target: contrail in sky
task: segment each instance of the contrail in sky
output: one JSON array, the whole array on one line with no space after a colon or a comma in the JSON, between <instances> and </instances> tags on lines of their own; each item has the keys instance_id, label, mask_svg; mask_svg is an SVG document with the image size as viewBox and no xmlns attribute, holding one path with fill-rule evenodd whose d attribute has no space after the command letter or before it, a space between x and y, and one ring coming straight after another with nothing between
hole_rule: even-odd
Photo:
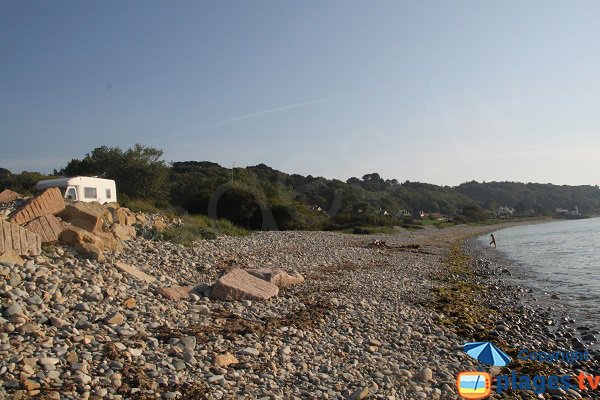
<instances>
[{"instance_id":1,"label":"contrail in sky","mask_svg":"<svg viewBox=\"0 0 600 400\"><path fill-rule=\"evenodd\" d=\"M278 107L266 110L234 117L220 121L215 123L223 123L230 122L243 119L251 118L257 116L279 111L296 108L308 105L324 102L340 99L349 96L341 96L337 97L334 97L318 99L304 102L285 106Z\"/></svg>"},{"instance_id":2,"label":"contrail in sky","mask_svg":"<svg viewBox=\"0 0 600 400\"><path fill-rule=\"evenodd\" d=\"M275 112L297 108L319 103L327 102L344 98L350 97L350 95L342 96L324 98L307 101L290 105L282 106L256 112L237 116L212 122L195 128L190 130L152 138L147 140L153 141L158 139L178 137L183 136L218 126L237 121L251 118Z\"/></svg>"}]
</instances>

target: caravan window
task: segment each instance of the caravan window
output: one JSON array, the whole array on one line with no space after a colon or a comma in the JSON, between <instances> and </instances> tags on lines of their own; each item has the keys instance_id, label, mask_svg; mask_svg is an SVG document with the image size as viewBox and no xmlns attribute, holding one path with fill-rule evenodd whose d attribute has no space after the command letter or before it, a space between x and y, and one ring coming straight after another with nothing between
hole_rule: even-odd
<instances>
[{"instance_id":1,"label":"caravan window","mask_svg":"<svg viewBox=\"0 0 600 400\"><path fill-rule=\"evenodd\" d=\"M84 187L84 197L87 199L96 199L97 197L97 192L96 188L90 187Z\"/></svg>"},{"instance_id":2,"label":"caravan window","mask_svg":"<svg viewBox=\"0 0 600 400\"><path fill-rule=\"evenodd\" d=\"M107 199L111 199L111 191L110 189L106 189L106 197Z\"/></svg>"}]
</instances>

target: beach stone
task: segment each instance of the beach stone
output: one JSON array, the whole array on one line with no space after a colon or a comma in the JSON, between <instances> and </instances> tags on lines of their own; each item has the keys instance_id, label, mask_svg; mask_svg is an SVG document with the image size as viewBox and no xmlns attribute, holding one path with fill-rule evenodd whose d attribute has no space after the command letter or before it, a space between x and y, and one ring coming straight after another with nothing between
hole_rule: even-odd
<instances>
[{"instance_id":1,"label":"beach stone","mask_svg":"<svg viewBox=\"0 0 600 400\"><path fill-rule=\"evenodd\" d=\"M260 352L258 349L251 347L247 347L247 348L242 349L240 353L246 355L257 356L261 353Z\"/></svg>"},{"instance_id":2,"label":"beach stone","mask_svg":"<svg viewBox=\"0 0 600 400\"><path fill-rule=\"evenodd\" d=\"M11 253L4 253L0 254L0 263L6 263L14 265L22 265L24 264L24 260L21 256Z\"/></svg>"},{"instance_id":3,"label":"beach stone","mask_svg":"<svg viewBox=\"0 0 600 400\"><path fill-rule=\"evenodd\" d=\"M50 318L50 322L53 327L60 328L64 326L65 324L64 320L61 319L53 316L53 317Z\"/></svg>"},{"instance_id":4,"label":"beach stone","mask_svg":"<svg viewBox=\"0 0 600 400\"><path fill-rule=\"evenodd\" d=\"M65 203L59 188L49 188L27 202L16 211L10 215L9 221L18 225L22 225L34 219L45 215L56 214L65 209Z\"/></svg>"},{"instance_id":5,"label":"beach stone","mask_svg":"<svg viewBox=\"0 0 600 400\"><path fill-rule=\"evenodd\" d=\"M44 357L37 360L40 365L54 365L58 364L60 360L58 358L48 357Z\"/></svg>"},{"instance_id":6,"label":"beach stone","mask_svg":"<svg viewBox=\"0 0 600 400\"><path fill-rule=\"evenodd\" d=\"M422 382L427 382L433 379L433 374L432 370L428 367L425 367L419 371L414 375L415 379Z\"/></svg>"},{"instance_id":7,"label":"beach stone","mask_svg":"<svg viewBox=\"0 0 600 400\"><path fill-rule=\"evenodd\" d=\"M154 283L156 280L156 278L145 273L133 266L122 262L116 262L114 265L117 270L145 283Z\"/></svg>"},{"instance_id":8,"label":"beach stone","mask_svg":"<svg viewBox=\"0 0 600 400\"><path fill-rule=\"evenodd\" d=\"M193 289L193 286L173 286L169 287L162 287L157 290L161 295L169 300L174 301L184 300L189 298L190 291Z\"/></svg>"},{"instance_id":9,"label":"beach stone","mask_svg":"<svg viewBox=\"0 0 600 400\"><path fill-rule=\"evenodd\" d=\"M41 386L39 383L30 379L26 379L23 383L24 386L26 390L31 391L39 389Z\"/></svg>"},{"instance_id":10,"label":"beach stone","mask_svg":"<svg viewBox=\"0 0 600 400\"><path fill-rule=\"evenodd\" d=\"M208 378L208 380L209 383L214 383L219 381L223 379L225 377L222 375L214 375Z\"/></svg>"},{"instance_id":11,"label":"beach stone","mask_svg":"<svg viewBox=\"0 0 600 400\"><path fill-rule=\"evenodd\" d=\"M23 313L23 309L19 303L13 302L9 307L4 310L4 315L8 317L10 317L17 314L21 314Z\"/></svg>"},{"instance_id":12,"label":"beach stone","mask_svg":"<svg viewBox=\"0 0 600 400\"><path fill-rule=\"evenodd\" d=\"M106 257L103 252L101 248L94 244L90 243L79 243L75 245L75 248L79 253L92 260L102 263L106 262Z\"/></svg>"},{"instance_id":13,"label":"beach stone","mask_svg":"<svg viewBox=\"0 0 600 400\"><path fill-rule=\"evenodd\" d=\"M108 324L121 325L125 322L125 317L119 312L113 312L105 317L104 321Z\"/></svg>"},{"instance_id":14,"label":"beach stone","mask_svg":"<svg viewBox=\"0 0 600 400\"><path fill-rule=\"evenodd\" d=\"M211 313L211 309L206 305L200 305L197 310L199 314L204 315L210 315Z\"/></svg>"},{"instance_id":15,"label":"beach stone","mask_svg":"<svg viewBox=\"0 0 600 400\"><path fill-rule=\"evenodd\" d=\"M9 203L15 201L21 197L18 193L8 189L6 189L1 192L0 193L0 204L4 204Z\"/></svg>"},{"instance_id":16,"label":"beach stone","mask_svg":"<svg viewBox=\"0 0 600 400\"><path fill-rule=\"evenodd\" d=\"M362 388L357 390L350 396L351 400L362 400L367 398L370 394L370 393L368 388Z\"/></svg>"},{"instance_id":17,"label":"beach stone","mask_svg":"<svg viewBox=\"0 0 600 400\"><path fill-rule=\"evenodd\" d=\"M241 300L266 300L278 294L279 288L275 285L262 279L258 278L239 268L235 268L217 280L210 293L211 298L224 301Z\"/></svg>"},{"instance_id":18,"label":"beach stone","mask_svg":"<svg viewBox=\"0 0 600 400\"><path fill-rule=\"evenodd\" d=\"M194 350L196 346L197 340L195 336L185 336L180 339L180 343L187 349Z\"/></svg>"},{"instance_id":19,"label":"beach stone","mask_svg":"<svg viewBox=\"0 0 600 400\"><path fill-rule=\"evenodd\" d=\"M216 367L226 367L232 364L238 364L239 362L237 358L235 356L228 352L226 352L226 353L218 355L215 356L213 360L213 365Z\"/></svg>"},{"instance_id":20,"label":"beach stone","mask_svg":"<svg viewBox=\"0 0 600 400\"><path fill-rule=\"evenodd\" d=\"M121 304L124 308L129 309L135 309L137 305L136 299L132 297L128 297L130 298L125 299Z\"/></svg>"}]
</instances>

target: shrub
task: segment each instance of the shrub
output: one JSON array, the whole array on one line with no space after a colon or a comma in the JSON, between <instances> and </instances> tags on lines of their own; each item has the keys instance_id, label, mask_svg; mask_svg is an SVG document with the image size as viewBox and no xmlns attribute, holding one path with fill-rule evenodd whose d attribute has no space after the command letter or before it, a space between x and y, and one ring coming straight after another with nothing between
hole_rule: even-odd
<instances>
[{"instance_id":1,"label":"shrub","mask_svg":"<svg viewBox=\"0 0 600 400\"><path fill-rule=\"evenodd\" d=\"M247 230L237 226L227 220L219 219L212 219L205 216L187 216L183 218L183 224L170 227L161 232L153 228L152 229L136 226L138 235L150 240L165 240L186 246L193 246L197 240L213 240L221 236L243 236L249 234Z\"/></svg>"},{"instance_id":2,"label":"shrub","mask_svg":"<svg viewBox=\"0 0 600 400\"><path fill-rule=\"evenodd\" d=\"M156 206L154 202L148 200L136 199L131 200L124 196L120 196L120 204L125 207L129 208L132 212L156 213L154 214L159 213L159 209Z\"/></svg>"}]
</instances>

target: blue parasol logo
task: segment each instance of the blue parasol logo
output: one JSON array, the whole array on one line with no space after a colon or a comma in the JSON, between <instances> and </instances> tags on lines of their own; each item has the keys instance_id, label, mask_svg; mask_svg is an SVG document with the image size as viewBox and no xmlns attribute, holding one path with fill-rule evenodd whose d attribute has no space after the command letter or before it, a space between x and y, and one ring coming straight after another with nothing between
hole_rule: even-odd
<instances>
[{"instance_id":1,"label":"blue parasol logo","mask_svg":"<svg viewBox=\"0 0 600 400\"><path fill-rule=\"evenodd\" d=\"M509 356L493 344L490 342L471 342L464 344L464 350L467 354L481 363L494 366L507 366L512 360Z\"/></svg>"}]
</instances>

